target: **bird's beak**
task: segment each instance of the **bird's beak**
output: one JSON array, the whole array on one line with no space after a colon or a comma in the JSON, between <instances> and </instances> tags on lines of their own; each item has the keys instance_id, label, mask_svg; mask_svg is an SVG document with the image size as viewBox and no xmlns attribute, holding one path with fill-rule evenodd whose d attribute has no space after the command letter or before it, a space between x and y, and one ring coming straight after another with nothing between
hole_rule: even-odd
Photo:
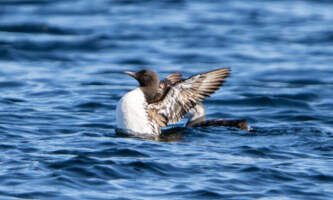
<instances>
[{"instance_id":1,"label":"bird's beak","mask_svg":"<svg viewBox=\"0 0 333 200\"><path fill-rule=\"evenodd\" d=\"M135 72L125 71L123 73L128 75L136 79Z\"/></svg>"}]
</instances>

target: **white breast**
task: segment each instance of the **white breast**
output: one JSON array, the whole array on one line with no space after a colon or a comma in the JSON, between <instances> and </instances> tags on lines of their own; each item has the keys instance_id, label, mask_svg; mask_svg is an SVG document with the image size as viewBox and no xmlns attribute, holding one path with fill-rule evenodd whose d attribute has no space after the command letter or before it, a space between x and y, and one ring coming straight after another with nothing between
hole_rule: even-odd
<instances>
[{"instance_id":1,"label":"white breast","mask_svg":"<svg viewBox=\"0 0 333 200\"><path fill-rule=\"evenodd\" d=\"M147 105L144 95L141 89L137 88L129 92L122 97L118 103L116 111L117 115L116 117L117 123L117 128L127 131L128 133L141 134L139 133L146 134L155 134L149 122L148 115L145 109Z\"/></svg>"}]
</instances>

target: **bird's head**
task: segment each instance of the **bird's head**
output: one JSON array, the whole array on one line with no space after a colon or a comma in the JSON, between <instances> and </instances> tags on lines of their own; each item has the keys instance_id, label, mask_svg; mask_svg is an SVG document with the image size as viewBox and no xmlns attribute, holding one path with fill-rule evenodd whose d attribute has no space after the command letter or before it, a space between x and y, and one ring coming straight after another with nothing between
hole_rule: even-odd
<instances>
[{"instance_id":1,"label":"bird's head","mask_svg":"<svg viewBox=\"0 0 333 200\"><path fill-rule=\"evenodd\" d=\"M127 71L123 72L128 75L129 75L134 78L138 81L141 87L158 87L159 80L158 79L158 75L153 71L144 69L137 72L133 72Z\"/></svg>"}]
</instances>

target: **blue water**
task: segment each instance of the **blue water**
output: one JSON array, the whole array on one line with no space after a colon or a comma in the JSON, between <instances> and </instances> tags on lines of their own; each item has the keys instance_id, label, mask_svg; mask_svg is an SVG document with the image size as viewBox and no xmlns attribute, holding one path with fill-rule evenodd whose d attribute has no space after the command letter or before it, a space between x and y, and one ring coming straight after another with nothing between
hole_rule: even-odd
<instances>
[{"instance_id":1,"label":"blue water","mask_svg":"<svg viewBox=\"0 0 333 200\"><path fill-rule=\"evenodd\" d=\"M333 199L333 2L328 0L256 1L174 0L170 1L126 0L0 0L0 199L8 200L29 199L103 200L156 199L285 199ZM207 112L207 118L246 119L253 130L249 132L221 127L186 129L180 135L168 141L155 141L116 135L115 109L117 102L124 94L137 86L136 81L119 73L125 70L153 69L162 77L174 72L181 72L186 76L220 67L231 67L232 73L225 85L215 94L204 102Z\"/></svg>"}]
</instances>

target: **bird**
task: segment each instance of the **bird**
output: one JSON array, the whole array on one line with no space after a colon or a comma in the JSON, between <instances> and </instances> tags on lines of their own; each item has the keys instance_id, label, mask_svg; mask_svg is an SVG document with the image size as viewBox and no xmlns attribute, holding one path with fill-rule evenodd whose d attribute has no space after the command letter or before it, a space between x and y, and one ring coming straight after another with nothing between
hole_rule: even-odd
<instances>
[{"instance_id":1,"label":"bird","mask_svg":"<svg viewBox=\"0 0 333 200\"><path fill-rule=\"evenodd\" d=\"M194 75L184 80L179 72L171 74L161 81L160 82L157 73L151 70L145 69L135 72L126 71L123 73L132 77L138 81L139 86L125 94L119 101L116 108L116 116L117 130L121 132L138 136L145 136L158 137L161 133L161 128L166 127L167 125L176 123L186 116L186 114L203 100L212 94L221 86L222 86L225 80L230 74L230 68L221 68L210 71Z\"/></svg>"}]
</instances>

